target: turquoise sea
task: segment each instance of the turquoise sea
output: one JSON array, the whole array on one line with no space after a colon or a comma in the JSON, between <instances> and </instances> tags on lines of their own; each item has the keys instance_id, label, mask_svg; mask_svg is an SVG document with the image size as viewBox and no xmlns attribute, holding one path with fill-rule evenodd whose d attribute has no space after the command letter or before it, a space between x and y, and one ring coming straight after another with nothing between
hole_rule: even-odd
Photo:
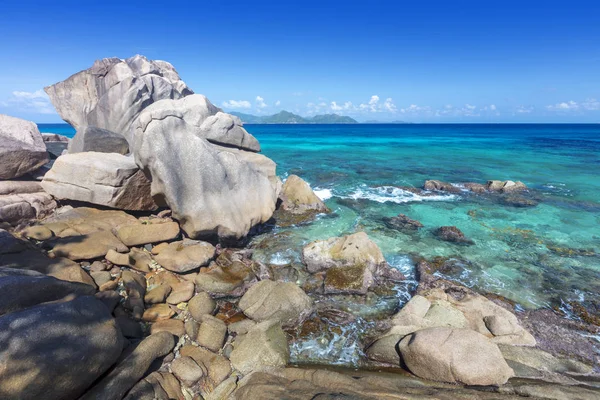
<instances>
[{"instance_id":1,"label":"turquoise sea","mask_svg":"<svg viewBox=\"0 0 600 400\"><path fill-rule=\"evenodd\" d=\"M410 279L399 287L396 306L407 299L414 284L414 260L419 257L445 256L456 258L455 266L447 271L449 277L471 287L501 295L513 300L522 308L559 307L569 314L572 302L582 303L590 312L600 312L600 125L435 124L361 125L246 125L246 129L259 139L264 153L278 163L278 175L298 174L310 184L333 212L303 226L279 228L253 240L255 244L267 238L275 244L256 251L256 257L272 265L299 264L302 246L311 241L363 230L381 247L389 263L401 270ZM427 178L455 183L474 182L484 183L489 179L522 181L532 189L532 197L540 203L534 207L517 207L500 202L497 198L463 192L456 194L437 193L434 197L415 194L405 187L421 188ZM432 233L436 227L454 224L476 243L472 246L463 246L438 240ZM383 219L401 213L420 221L425 227L413 234L406 234L387 228ZM73 134L71 127L60 125L39 125L42 132Z\"/></svg>"}]
</instances>

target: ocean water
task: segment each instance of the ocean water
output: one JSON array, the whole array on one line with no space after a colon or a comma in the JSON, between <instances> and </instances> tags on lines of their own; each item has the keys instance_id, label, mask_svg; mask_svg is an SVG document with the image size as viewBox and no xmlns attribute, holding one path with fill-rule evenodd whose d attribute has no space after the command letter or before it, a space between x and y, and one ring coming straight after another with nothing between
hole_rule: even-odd
<instances>
[{"instance_id":1,"label":"ocean water","mask_svg":"<svg viewBox=\"0 0 600 400\"><path fill-rule=\"evenodd\" d=\"M457 258L459 267L448 270L449 277L471 287L504 296L518 303L521 308L559 307L569 312L571 302L580 302L590 309L600 310L600 125L452 125L247 125L246 129L260 140L263 153L277 162L279 175L284 179L289 174L296 174L309 182L334 213L321 216L311 223L288 228L278 228L254 239L254 244L270 239L277 244L256 250L256 258L275 266L300 263L301 248L311 241L364 230L381 248L389 263L402 271L410 279L398 287L397 298L390 305L380 301L378 307L396 307L408 299L414 287L414 259L440 256ZM433 196L418 195L404 188L411 187L420 188L428 178L455 183L474 182L484 183L490 179L522 181L532 189L532 196L540 203L534 207L520 208L505 204L492 197L480 196L464 192L456 194L437 193ZM454 224L476 243L471 247L440 241L432 233L436 227ZM425 227L412 234L406 234L387 228L382 219L402 213L420 221ZM311 339L295 346L292 359L300 360L309 347L331 357L334 340ZM364 334L369 325L362 323L355 333L335 336L347 341ZM338 354L341 363L353 364L360 350L352 350L350 354ZM367 322L373 307L361 307L354 310ZM39 130L66 134L65 125L56 129L42 125ZM354 344L345 342L336 347L341 351L349 351ZM319 359L319 354L309 353L304 360Z\"/></svg>"}]
</instances>

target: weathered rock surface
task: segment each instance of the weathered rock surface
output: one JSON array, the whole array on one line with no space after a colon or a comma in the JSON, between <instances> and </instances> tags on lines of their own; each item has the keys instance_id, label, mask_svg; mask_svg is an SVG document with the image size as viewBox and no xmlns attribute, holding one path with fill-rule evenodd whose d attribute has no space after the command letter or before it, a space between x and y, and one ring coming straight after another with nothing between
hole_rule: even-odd
<instances>
[{"instance_id":1,"label":"weathered rock surface","mask_svg":"<svg viewBox=\"0 0 600 400\"><path fill-rule=\"evenodd\" d=\"M484 336L476 332L466 329L437 327L420 330L405 337L399 344L399 348L403 361L411 372L420 377L433 380L452 383L457 382L473 385L500 385L506 383L508 379L514 375L513 371L507 364L497 346Z\"/></svg>"},{"instance_id":2,"label":"weathered rock surface","mask_svg":"<svg viewBox=\"0 0 600 400\"><path fill-rule=\"evenodd\" d=\"M520 192L528 190L527 186L523 183L519 181L516 182L508 180L507 181L491 180L487 181L485 185L477 183L469 182L460 183L455 185L450 183L444 182L437 180L426 180L422 189L432 191L443 191L453 193L459 193L464 190L476 193L511 193Z\"/></svg>"},{"instance_id":3,"label":"weathered rock surface","mask_svg":"<svg viewBox=\"0 0 600 400\"><path fill-rule=\"evenodd\" d=\"M137 167L132 158L114 153L85 152L81 153L63 155L57 159L52 167L44 177L42 184L43 189L57 198L81 201L126 210L152 210L157 207L150 193L150 183L144 174Z\"/></svg>"},{"instance_id":4,"label":"weathered rock surface","mask_svg":"<svg viewBox=\"0 0 600 400\"><path fill-rule=\"evenodd\" d=\"M0 179L10 179L17 178L23 175L36 170L48 162L49 159L43 139L35 123L28 121L0 114Z\"/></svg>"},{"instance_id":5,"label":"weathered rock surface","mask_svg":"<svg viewBox=\"0 0 600 400\"><path fill-rule=\"evenodd\" d=\"M202 346L214 352L218 352L223 346L227 332L227 328L224 322L210 315L203 315L200 319L200 326L197 334L196 341Z\"/></svg>"},{"instance_id":6,"label":"weathered rock surface","mask_svg":"<svg viewBox=\"0 0 600 400\"><path fill-rule=\"evenodd\" d=\"M188 309L193 319L200 322L203 315L212 315L216 307L216 303L207 292L200 292L189 300L188 305Z\"/></svg>"},{"instance_id":7,"label":"weathered rock surface","mask_svg":"<svg viewBox=\"0 0 600 400\"><path fill-rule=\"evenodd\" d=\"M214 257L216 249L210 243L186 239L186 240L171 243L158 254L155 257L156 262L166 269L174 272L181 273L187 272L209 264L210 260Z\"/></svg>"},{"instance_id":8,"label":"weathered rock surface","mask_svg":"<svg viewBox=\"0 0 600 400\"><path fill-rule=\"evenodd\" d=\"M167 354L175 347L175 341L173 335L167 332L160 332L149 336L145 339L124 359L107 375L82 396L80 400L106 400L121 399L144 375L154 360Z\"/></svg>"},{"instance_id":9,"label":"weathered rock surface","mask_svg":"<svg viewBox=\"0 0 600 400\"><path fill-rule=\"evenodd\" d=\"M154 243L158 242L167 241L174 239L180 234L179 225L175 222L164 222L160 221L157 223L150 223L144 224L123 226L116 230L115 234L126 246L134 246Z\"/></svg>"},{"instance_id":10,"label":"weathered rock surface","mask_svg":"<svg viewBox=\"0 0 600 400\"><path fill-rule=\"evenodd\" d=\"M47 399L70 399L77 398L116 361L122 351L123 339L120 332L105 305L99 300L89 295L66 302L43 304L18 312L11 313L0 318L0 397L8 400Z\"/></svg>"},{"instance_id":11,"label":"weathered rock surface","mask_svg":"<svg viewBox=\"0 0 600 400\"><path fill-rule=\"evenodd\" d=\"M138 55L125 60L114 58L107 58L96 61L91 68L73 75L66 80L45 88L46 92L61 117L78 131L82 131L87 127L98 127L127 137L132 123L142 110L150 104L158 100L179 98L193 93L179 77L172 65L163 61L152 61Z\"/></svg>"},{"instance_id":12,"label":"weathered rock surface","mask_svg":"<svg viewBox=\"0 0 600 400\"><path fill-rule=\"evenodd\" d=\"M17 225L22 222L33 219L46 217L55 209L57 205L52 196L42 191L40 186L40 191L31 193L19 193L3 195L0 194L0 222L6 222L12 225ZM9 183L9 181L4 182L0 181L0 183Z\"/></svg>"},{"instance_id":13,"label":"weathered rock surface","mask_svg":"<svg viewBox=\"0 0 600 400\"><path fill-rule=\"evenodd\" d=\"M68 152L71 153L89 152L110 153L115 153L125 155L129 153L129 144L123 135L101 128L88 126L77 132L73 139L69 142Z\"/></svg>"},{"instance_id":14,"label":"weathered rock surface","mask_svg":"<svg viewBox=\"0 0 600 400\"><path fill-rule=\"evenodd\" d=\"M351 235L313 242L304 247L302 254L303 261L307 267L308 271L312 273L328 269L332 267L343 267L359 265L365 265L371 269L375 269L380 265L387 264L381 251L377 245L369 239L366 233L359 232Z\"/></svg>"},{"instance_id":15,"label":"weathered rock surface","mask_svg":"<svg viewBox=\"0 0 600 400\"><path fill-rule=\"evenodd\" d=\"M110 249L120 252L124 252L129 249L117 239L111 232L103 231L98 231L83 235L52 239L46 243L50 247L53 254L58 257L65 257L74 260L89 260L104 256Z\"/></svg>"},{"instance_id":16,"label":"weathered rock surface","mask_svg":"<svg viewBox=\"0 0 600 400\"><path fill-rule=\"evenodd\" d=\"M231 353L230 360L233 366L244 375L254 371L259 371L267 367L281 367L286 365L289 361L289 348L285 334L281 328L280 323L276 321L264 321L251 328L246 335L236 338L234 345L234 349Z\"/></svg>"},{"instance_id":17,"label":"weathered rock surface","mask_svg":"<svg viewBox=\"0 0 600 400\"><path fill-rule=\"evenodd\" d=\"M272 215L275 208L276 194L268 176L250 162L224 147L214 145L198 134L195 119L207 118L215 112L208 101L202 108L200 102L192 110L185 104L190 101L186 98L176 101L163 101L155 103L144 110L135 125L135 160L152 178L152 195L163 197L182 227L190 237L217 236L224 238L238 239L246 235L253 226L267 221ZM193 117L183 118L188 111L193 111ZM171 157L174 152L179 157Z\"/></svg>"},{"instance_id":18,"label":"weathered rock surface","mask_svg":"<svg viewBox=\"0 0 600 400\"><path fill-rule=\"evenodd\" d=\"M404 214L400 214L394 217L384 219L385 224L390 228L405 232L415 231L423 227L423 224L416 220L410 218Z\"/></svg>"},{"instance_id":19,"label":"weathered rock surface","mask_svg":"<svg viewBox=\"0 0 600 400\"><path fill-rule=\"evenodd\" d=\"M192 345L185 345L180 350L181 356L190 356L206 373L202 379L202 384L207 390L211 390L225 380L231 374L231 365L228 359L220 355L212 352L201 347L197 347Z\"/></svg>"},{"instance_id":20,"label":"weathered rock surface","mask_svg":"<svg viewBox=\"0 0 600 400\"><path fill-rule=\"evenodd\" d=\"M301 289L296 284L289 282L277 282L269 280L263 280L252 286L244 295L240 300L239 306L246 315L252 319L258 321L274 320L286 325L294 325L299 323L312 312L313 302L311 298Z\"/></svg>"}]
</instances>

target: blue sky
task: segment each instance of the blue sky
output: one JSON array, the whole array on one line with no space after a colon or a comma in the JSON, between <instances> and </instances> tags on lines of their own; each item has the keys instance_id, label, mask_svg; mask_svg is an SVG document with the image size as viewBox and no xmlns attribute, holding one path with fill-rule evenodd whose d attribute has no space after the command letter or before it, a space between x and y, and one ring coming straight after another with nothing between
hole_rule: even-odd
<instances>
[{"instance_id":1,"label":"blue sky","mask_svg":"<svg viewBox=\"0 0 600 400\"><path fill-rule=\"evenodd\" d=\"M114 56L125 58L137 54L171 62L194 92L205 94L212 102L226 110L269 115L284 109L303 115L334 113L349 115L359 120L430 122L600 122L600 2L560 1L431 1L413 2L391 1L220 1L161 2L107 1L102 2L3 0L0 4L0 112L40 122L60 121L41 89L91 65L95 59Z\"/></svg>"}]
</instances>

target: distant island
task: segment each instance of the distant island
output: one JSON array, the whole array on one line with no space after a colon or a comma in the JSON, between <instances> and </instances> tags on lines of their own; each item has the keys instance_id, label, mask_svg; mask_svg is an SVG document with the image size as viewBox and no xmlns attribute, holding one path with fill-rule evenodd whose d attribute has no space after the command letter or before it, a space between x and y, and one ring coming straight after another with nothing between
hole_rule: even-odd
<instances>
[{"instance_id":1,"label":"distant island","mask_svg":"<svg viewBox=\"0 0 600 400\"><path fill-rule=\"evenodd\" d=\"M267 116L259 116L237 112L231 112L231 114L240 118L243 123L252 124L357 124L358 122L351 117L334 114L330 114L316 115L310 118L297 115L287 111L282 111L276 114Z\"/></svg>"}]
</instances>

